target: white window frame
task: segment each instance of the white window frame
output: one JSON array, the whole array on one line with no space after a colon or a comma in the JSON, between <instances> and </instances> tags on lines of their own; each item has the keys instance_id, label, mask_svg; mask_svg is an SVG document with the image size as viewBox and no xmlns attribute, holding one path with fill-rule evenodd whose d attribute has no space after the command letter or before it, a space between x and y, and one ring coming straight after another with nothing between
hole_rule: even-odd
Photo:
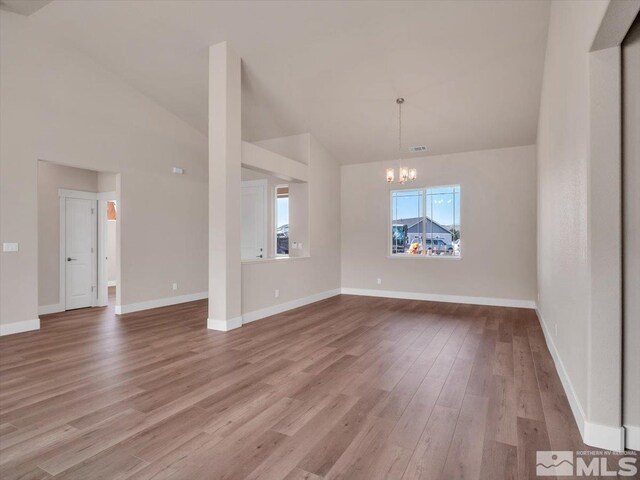
<instances>
[{"instance_id":1,"label":"white window frame","mask_svg":"<svg viewBox=\"0 0 640 480\"><path fill-rule=\"evenodd\" d=\"M389 190L389 205L387 227L387 237L388 241L387 252L387 257L391 259L436 259L461 260L463 256L462 250L459 255L427 255L423 254L417 255L401 254L393 253L392 231L393 219L393 205L394 193L400 192L422 190L423 192L422 206L423 214L423 224L426 228L426 218L427 214L426 210L427 194L427 189L444 188L453 188L458 187L460 191L460 206L462 203L462 184L456 184L418 186L409 186L402 188ZM460 217L457 224L461 239L463 235L461 224L462 209L460 209ZM426 229L424 234L426 240Z\"/></svg>"},{"instance_id":2,"label":"white window frame","mask_svg":"<svg viewBox=\"0 0 640 480\"><path fill-rule=\"evenodd\" d=\"M289 258L291 254L278 254L278 242L277 238L278 222L278 189L280 188L287 187L288 191L288 199L290 202L290 184L286 183L284 184L279 184L275 185L273 192L274 192L273 209L274 207L273 226L273 232L274 250L273 250L275 258ZM291 246L290 237L289 238L289 251L291 250ZM290 218L289 220L288 226L290 234ZM290 207L288 210L288 214L290 214Z\"/></svg>"}]
</instances>

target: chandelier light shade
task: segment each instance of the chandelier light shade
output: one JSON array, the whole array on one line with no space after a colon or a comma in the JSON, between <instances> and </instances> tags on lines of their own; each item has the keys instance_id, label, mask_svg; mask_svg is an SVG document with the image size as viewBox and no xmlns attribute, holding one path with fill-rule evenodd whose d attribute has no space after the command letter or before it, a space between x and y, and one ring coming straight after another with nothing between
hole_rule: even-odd
<instances>
[{"instance_id":1,"label":"chandelier light shade","mask_svg":"<svg viewBox=\"0 0 640 480\"><path fill-rule=\"evenodd\" d=\"M403 183L407 182L409 179L409 171L408 167L400 167L399 172L399 180L402 184Z\"/></svg>"},{"instance_id":2,"label":"chandelier light shade","mask_svg":"<svg viewBox=\"0 0 640 480\"><path fill-rule=\"evenodd\" d=\"M396 101L399 110L398 121L398 161L399 165L398 172L398 179L395 178L395 168L386 168L386 179L388 183L395 183L404 184L408 182L415 181L417 178L417 169L404 166L402 166L402 114L402 105L404 102L404 98L397 98Z\"/></svg>"},{"instance_id":3,"label":"chandelier light shade","mask_svg":"<svg viewBox=\"0 0 640 480\"><path fill-rule=\"evenodd\" d=\"M395 172L394 168L387 168L386 173L387 182L392 183L394 182L395 176Z\"/></svg>"}]
</instances>

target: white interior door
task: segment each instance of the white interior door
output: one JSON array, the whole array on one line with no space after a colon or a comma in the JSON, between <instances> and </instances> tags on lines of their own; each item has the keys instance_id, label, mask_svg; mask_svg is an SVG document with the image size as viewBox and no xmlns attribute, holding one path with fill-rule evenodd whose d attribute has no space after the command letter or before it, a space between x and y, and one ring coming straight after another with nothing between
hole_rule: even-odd
<instances>
[{"instance_id":1,"label":"white interior door","mask_svg":"<svg viewBox=\"0 0 640 480\"><path fill-rule=\"evenodd\" d=\"M97 297L96 279L97 259L96 245L97 229L96 200L66 198L65 203L65 294L66 310L72 309L95 306Z\"/></svg>"},{"instance_id":2,"label":"white interior door","mask_svg":"<svg viewBox=\"0 0 640 480\"><path fill-rule=\"evenodd\" d=\"M241 258L244 260L254 260L260 258L264 258L266 251L266 181L245 181L242 185L242 203L241 214L242 218L241 225L242 230L241 235Z\"/></svg>"}]
</instances>

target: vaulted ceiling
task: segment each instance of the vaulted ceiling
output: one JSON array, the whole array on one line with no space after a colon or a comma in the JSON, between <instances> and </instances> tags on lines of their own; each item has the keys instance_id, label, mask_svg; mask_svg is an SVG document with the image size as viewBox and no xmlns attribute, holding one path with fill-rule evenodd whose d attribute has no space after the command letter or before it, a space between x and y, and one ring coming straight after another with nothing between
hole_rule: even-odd
<instances>
[{"instance_id":1,"label":"vaulted ceiling","mask_svg":"<svg viewBox=\"0 0 640 480\"><path fill-rule=\"evenodd\" d=\"M250 141L306 132L312 133L342 164L384 160L397 156L397 96L404 97L404 145L427 145L429 155L531 144L535 143L549 12L548 1L266 1L125 0L83 1L54 0L28 18L68 47L78 49L206 135L208 112L208 46L226 40L243 59L243 138Z\"/></svg>"}]
</instances>

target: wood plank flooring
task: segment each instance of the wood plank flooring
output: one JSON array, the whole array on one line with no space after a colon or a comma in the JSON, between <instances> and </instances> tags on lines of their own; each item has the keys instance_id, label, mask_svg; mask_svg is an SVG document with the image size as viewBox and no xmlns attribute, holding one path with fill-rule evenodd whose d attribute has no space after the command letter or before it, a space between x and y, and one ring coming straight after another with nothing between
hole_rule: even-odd
<instances>
[{"instance_id":1,"label":"wood plank flooring","mask_svg":"<svg viewBox=\"0 0 640 480\"><path fill-rule=\"evenodd\" d=\"M0 338L0 477L4 479L342 479L467 479L534 478L536 450L593 450L582 443L534 312L529 310L349 296L339 296L222 333L206 330L206 300L116 317L112 307L79 310L43 317L41 331Z\"/></svg>"}]
</instances>

